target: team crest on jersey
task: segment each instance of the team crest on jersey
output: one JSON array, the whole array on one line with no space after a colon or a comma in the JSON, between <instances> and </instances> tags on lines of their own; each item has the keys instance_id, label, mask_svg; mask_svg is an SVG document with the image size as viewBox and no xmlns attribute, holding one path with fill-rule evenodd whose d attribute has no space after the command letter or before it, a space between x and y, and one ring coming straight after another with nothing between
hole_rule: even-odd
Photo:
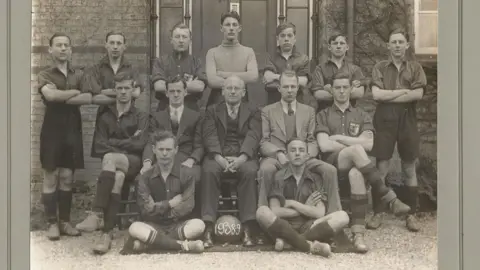
<instances>
[{"instance_id":1,"label":"team crest on jersey","mask_svg":"<svg viewBox=\"0 0 480 270\"><path fill-rule=\"evenodd\" d=\"M350 122L349 125L348 131L350 135L351 136L355 137L359 135L360 131L360 124L352 122Z\"/></svg>"}]
</instances>

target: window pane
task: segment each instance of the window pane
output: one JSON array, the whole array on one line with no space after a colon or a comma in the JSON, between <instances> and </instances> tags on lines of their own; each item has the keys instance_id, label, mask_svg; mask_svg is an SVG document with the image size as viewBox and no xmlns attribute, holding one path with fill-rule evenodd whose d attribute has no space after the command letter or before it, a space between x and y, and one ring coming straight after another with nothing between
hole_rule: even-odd
<instances>
[{"instance_id":1,"label":"window pane","mask_svg":"<svg viewBox=\"0 0 480 270\"><path fill-rule=\"evenodd\" d=\"M287 0L287 7L308 7L308 0Z\"/></svg>"},{"instance_id":2,"label":"window pane","mask_svg":"<svg viewBox=\"0 0 480 270\"><path fill-rule=\"evenodd\" d=\"M437 11L438 9L438 0L417 0L420 1L420 10L423 11Z\"/></svg>"},{"instance_id":3,"label":"window pane","mask_svg":"<svg viewBox=\"0 0 480 270\"><path fill-rule=\"evenodd\" d=\"M292 22L296 27L296 46L299 51L305 54L308 54L308 26L309 18L308 9L287 9L287 21Z\"/></svg>"},{"instance_id":4,"label":"window pane","mask_svg":"<svg viewBox=\"0 0 480 270\"><path fill-rule=\"evenodd\" d=\"M438 36L437 38L438 32L438 14L419 14L419 31L416 35L418 42L419 47L438 47Z\"/></svg>"}]
</instances>

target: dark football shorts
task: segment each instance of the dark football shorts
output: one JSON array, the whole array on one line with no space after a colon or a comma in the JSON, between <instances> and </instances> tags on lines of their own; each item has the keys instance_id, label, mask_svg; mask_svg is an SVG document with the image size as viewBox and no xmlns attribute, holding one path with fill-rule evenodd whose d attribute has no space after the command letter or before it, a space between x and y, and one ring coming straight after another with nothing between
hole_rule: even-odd
<instances>
[{"instance_id":1,"label":"dark football shorts","mask_svg":"<svg viewBox=\"0 0 480 270\"><path fill-rule=\"evenodd\" d=\"M67 168L73 170L77 167L79 167L75 165L75 153L73 144L61 143L48 143L48 150L47 147L40 149L40 159L43 169L49 170L53 170L57 168Z\"/></svg>"},{"instance_id":2,"label":"dark football shorts","mask_svg":"<svg viewBox=\"0 0 480 270\"><path fill-rule=\"evenodd\" d=\"M126 179L129 181L133 181L138 174L139 174L142 167L142 162L140 157L135 155L127 154L126 154L129 164L128 170L125 176L125 180Z\"/></svg>"},{"instance_id":3,"label":"dark football shorts","mask_svg":"<svg viewBox=\"0 0 480 270\"><path fill-rule=\"evenodd\" d=\"M409 162L413 162L418 157L419 151L420 136L417 126L416 111L412 108L405 109L396 107L391 109L385 106L379 112L378 107L374 116L373 123L376 133L374 139L374 145L371 153L379 160L389 160L393 155L396 143L397 145L397 150L402 161Z\"/></svg>"}]
</instances>

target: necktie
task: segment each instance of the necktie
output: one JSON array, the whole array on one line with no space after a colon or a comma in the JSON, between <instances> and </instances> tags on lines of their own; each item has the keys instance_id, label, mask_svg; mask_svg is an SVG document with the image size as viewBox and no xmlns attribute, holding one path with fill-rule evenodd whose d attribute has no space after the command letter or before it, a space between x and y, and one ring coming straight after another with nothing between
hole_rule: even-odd
<instances>
[{"instance_id":1,"label":"necktie","mask_svg":"<svg viewBox=\"0 0 480 270\"><path fill-rule=\"evenodd\" d=\"M178 113L177 109L171 109L173 110L172 112L171 119L174 124L178 124L178 122L179 124Z\"/></svg>"},{"instance_id":2,"label":"necktie","mask_svg":"<svg viewBox=\"0 0 480 270\"><path fill-rule=\"evenodd\" d=\"M293 112L291 101L289 104L288 102L288 115L291 116L294 114L294 110Z\"/></svg>"},{"instance_id":3,"label":"necktie","mask_svg":"<svg viewBox=\"0 0 480 270\"><path fill-rule=\"evenodd\" d=\"M230 110L230 116L232 119L236 119L237 115L237 114L234 107L231 107Z\"/></svg>"}]
</instances>

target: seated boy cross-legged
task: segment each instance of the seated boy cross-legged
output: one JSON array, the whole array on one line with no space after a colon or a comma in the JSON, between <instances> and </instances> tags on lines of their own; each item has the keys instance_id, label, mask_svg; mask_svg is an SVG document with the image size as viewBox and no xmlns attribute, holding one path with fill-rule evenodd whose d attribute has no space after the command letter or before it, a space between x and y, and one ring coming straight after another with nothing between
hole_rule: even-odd
<instances>
[{"instance_id":1,"label":"seated boy cross-legged","mask_svg":"<svg viewBox=\"0 0 480 270\"><path fill-rule=\"evenodd\" d=\"M257 218L258 222L272 238L277 239L275 247L279 251L283 249L283 240L295 249L304 252L309 252L326 257L331 256L331 247L325 242L330 242L334 235L348 225L349 221L348 213L341 211L336 211L325 216L327 195L324 190L321 176L314 171L306 169L306 160L308 159L306 142L294 137L287 144L287 155L289 164L277 172L268 195L269 206L260 206L257 211Z\"/></svg>"},{"instance_id":2,"label":"seated boy cross-legged","mask_svg":"<svg viewBox=\"0 0 480 270\"><path fill-rule=\"evenodd\" d=\"M134 222L129 228L129 235L121 254L139 253L149 250L180 251L194 253L201 253L204 249L203 241L188 241L204 235L205 223L199 219L187 219L194 207L194 198L196 178L201 176L186 172L186 167L175 158L178 150L176 138L170 131L160 130L152 133L152 149L156 159L156 165L139 176L137 190L137 201L141 214L141 221Z\"/></svg>"},{"instance_id":3,"label":"seated boy cross-legged","mask_svg":"<svg viewBox=\"0 0 480 270\"><path fill-rule=\"evenodd\" d=\"M387 205L391 212L398 216L406 215L410 211L410 207L400 201L392 190L386 187L382 180L378 170L368 157L367 152L371 150L373 144L374 130L370 116L362 110L351 105L349 100L352 86L348 75L338 73L333 80L332 90L334 101L333 105L323 110L317 114L317 138L320 149L324 154L325 160L336 167L339 171L339 181L347 177L350 183L352 222L353 244L357 252L364 253L369 250L364 241L365 219L368 203L366 184L372 186L372 196L377 198Z\"/></svg>"}]
</instances>

